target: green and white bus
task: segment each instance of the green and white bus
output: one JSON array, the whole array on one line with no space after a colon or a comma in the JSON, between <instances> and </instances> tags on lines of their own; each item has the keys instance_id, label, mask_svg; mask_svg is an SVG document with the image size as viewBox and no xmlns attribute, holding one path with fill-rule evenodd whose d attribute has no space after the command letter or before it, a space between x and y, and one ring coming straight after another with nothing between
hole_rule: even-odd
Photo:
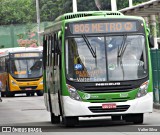
<instances>
[{"instance_id":1,"label":"green and white bus","mask_svg":"<svg viewBox=\"0 0 160 135\"><path fill-rule=\"evenodd\" d=\"M53 25L45 29L43 35L43 44L44 86L44 96L46 108L51 113L51 123L58 123L62 120L66 126L73 126L78 124L79 117L88 117L111 116L112 120L123 120L137 124L143 123L143 114L152 112L153 104L152 77L150 56L149 49L149 31L146 26L144 19L141 17L129 16L125 16L119 12L99 11L92 11L88 12L67 13L59 17L55 20Z\"/></svg>"}]
</instances>

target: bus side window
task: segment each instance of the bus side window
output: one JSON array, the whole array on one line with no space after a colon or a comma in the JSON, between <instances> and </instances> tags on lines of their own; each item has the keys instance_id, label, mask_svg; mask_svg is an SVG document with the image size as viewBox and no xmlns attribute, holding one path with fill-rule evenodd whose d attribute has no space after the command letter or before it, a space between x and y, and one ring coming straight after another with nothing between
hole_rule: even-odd
<instances>
[{"instance_id":1,"label":"bus side window","mask_svg":"<svg viewBox=\"0 0 160 135\"><path fill-rule=\"evenodd\" d=\"M5 58L1 58L0 61L0 73L3 73L5 70Z\"/></svg>"},{"instance_id":2,"label":"bus side window","mask_svg":"<svg viewBox=\"0 0 160 135\"><path fill-rule=\"evenodd\" d=\"M8 58L5 58L5 71L8 71Z\"/></svg>"},{"instance_id":3,"label":"bus side window","mask_svg":"<svg viewBox=\"0 0 160 135\"><path fill-rule=\"evenodd\" d=\"M44 34L43 41L43 67L45 70L46 67L46 65L47 61L46 63L47 53L47 38Z\"/></svg>"},{"instance_id":4,"label":"bus side window","mask_svg":"<svg viewBox=\"0 0 160 135\"><path fill-rule=\"evenodd\" d=\"M48 53L48 58L47 56L48 61L47 65L50 66L51 62L51 45L52 35L50 35L48 41L48 46L47 44L48 49L47 47L48 50L47 55Z\"/></svg>"},{"instance_id":5,"label":"bus side window","mask_svg":"<svg viewBox=\"0 0 160 135\"><path fill-rule=\"evenodd\" d=\"M59 43L58 34L59 33L54 33L54 68L55 70L56 66L59 66L60 62L59 64L60 56L60 50L59 46L62 44Z\"/></svg>"},{"instance_id":6,"label":"bus side window","mask_svg":"<svg viewBox=\"0 0 160 135\"><path fill-rule=\"evenodd\" d=\"M4 72L3 71L2 64L2 59L0 59L0 73Z\"/></svg>"}]
</instances>

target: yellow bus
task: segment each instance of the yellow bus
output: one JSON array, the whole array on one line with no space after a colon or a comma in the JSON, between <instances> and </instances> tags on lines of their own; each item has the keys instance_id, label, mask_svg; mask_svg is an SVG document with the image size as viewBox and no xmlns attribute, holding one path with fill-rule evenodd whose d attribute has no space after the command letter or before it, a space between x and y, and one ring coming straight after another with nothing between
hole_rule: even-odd
<instances>
[{"instance_id":1,"label":"yellow bus","mask_svg":"<svg viewBox=\"0 0 160 135\"><path fill-rule=\"evenodd\" d=\"M30 47L27 48L23 47L19 47L15 48L10 48L4 53L6 53L5 58L5 68L4 72L8 73L7 74L7 78L5 82L5 89L2 90L2 96L6 95L6 97L11 97L19 93L26 93L27 96L34 96L35 92L38 96L42 96L43 94L43 85L42 66L42 52L43 48L41 47L34 48Z\"/></svg>"},{"instance_id":2,"label":"yellow bus","mask_svg":"<svg viewBox=\"0 0 160 135\"><path fill-rule=\"evenodd\" d=\"M6 62L5 61L8 57L8 56L5 49L0 49L0 89L1 91L5 91L7 79L7 71L5 67L6 67ZM4 92L2 92L2 96L4 96Z\"/></svg>"}]
</instances>

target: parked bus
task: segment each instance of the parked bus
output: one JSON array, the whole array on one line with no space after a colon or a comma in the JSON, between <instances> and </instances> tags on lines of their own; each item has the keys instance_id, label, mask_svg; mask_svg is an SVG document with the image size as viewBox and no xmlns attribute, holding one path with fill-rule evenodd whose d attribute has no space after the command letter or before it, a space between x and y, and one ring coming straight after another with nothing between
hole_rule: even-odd
<instances>
[{"instance_id":1,"label":"parked bus","mask_svg":"<svg viewBox=\"0 0 160 135\"><path fill-rule=\"evenodd\" d=\"M44 96L46 108L51 113L51 123L60 123L61 117L65 126L73 126L78 124L79 117L88 117L111 116L112 120L123 120L137 124L143 123L143 114L152 112L153 101L152 80L151 65L149 49L149 30L146 26L144 19L141 17L129 16L125 16L119 12L99 11L86 12L68 13L61 16L56 19L53 25L44 30L43 37L44 80Z\"/></svg>"},{"instance_id":2,"label":"parked bus","mask_svg":"<svg viewBox=\"0 0 160 135\"><path fill-rule=\"evenodd\" d=\"M7 72L7 79L2 83L5 84L5 89L2 90L2 96L5 95L8 97L13 96L16 94L21 93L26 93L27 96L33 96L36 92L38 96L42 96L43 94L43 86L42 67L42 47L33 48L29 47L29 48L22 47L18 47L16 48L8 48L5 55L5 66L3 66L5 70L3 70L4 72L2 73L6 75ZM0 58L1 59L3 59L3 57Z\"/></svg>"}]
</instances>

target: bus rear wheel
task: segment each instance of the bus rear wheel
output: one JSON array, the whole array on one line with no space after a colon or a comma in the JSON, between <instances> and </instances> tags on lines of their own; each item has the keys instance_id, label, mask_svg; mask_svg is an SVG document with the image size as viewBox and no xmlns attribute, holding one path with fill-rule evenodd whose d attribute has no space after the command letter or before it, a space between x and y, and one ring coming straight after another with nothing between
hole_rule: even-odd
<instances>
[{"instance_id":1,"label":"bus rear wheel","mask_svg":"<svg viewBox=\"0 0 160 135\"><path fill-rule=\"evenodd\" d=\"M40 90L36 92L38 96L43 96L43 90Z\"/></svg>"},{"instance_id":2,"label":"bus rear wheel","mask_svg":"<svg viewBox=\"0 0 160 135\"><path fill-rule=\"evenodd\" d=\"M51 123L54 124L59 124L60 122L60 116L55 116L54 113L50 113L51 117Z\"/></svg>"}]
</instances>

